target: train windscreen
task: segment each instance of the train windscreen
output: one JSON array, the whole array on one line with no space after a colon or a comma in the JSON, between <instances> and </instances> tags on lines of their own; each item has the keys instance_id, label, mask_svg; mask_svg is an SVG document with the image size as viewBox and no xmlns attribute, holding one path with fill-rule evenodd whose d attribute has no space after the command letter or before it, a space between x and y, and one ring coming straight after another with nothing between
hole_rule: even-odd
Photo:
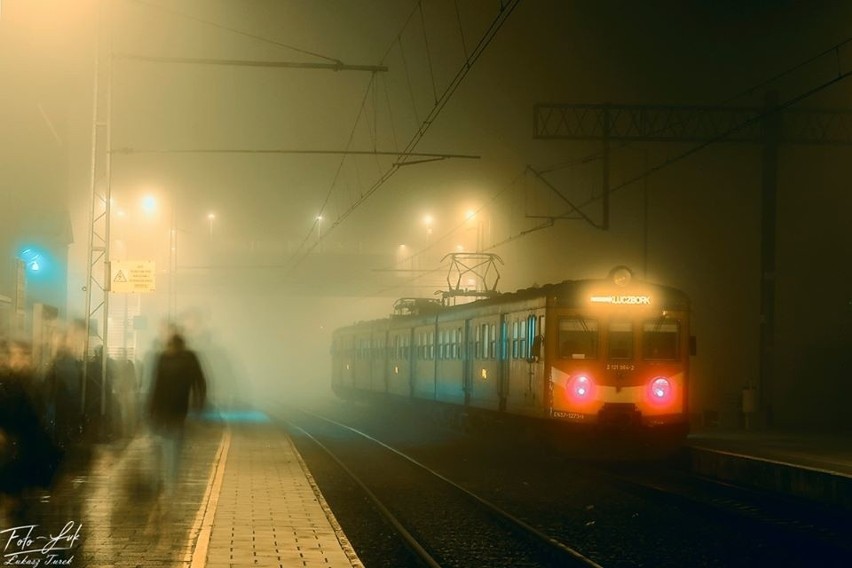
<instances>
[{"instance_id":1,"label":"train windscreen","mask_svg":"<svg viewBox=\"0 0 852 568\"><path fill-rule=\"evenodd\" d=\"M633 322L610 322L608 329L608 359L618 359L629 360L633 359Z\"/></svg>"},{"instance_id":2,"label":"train windscreen","mask_svg":"<svg viewBox=\"0 0 852 568\"><path fill-rule=\"evenodd\" d=\"M597 359L598 345L598 321L576 317L568 318L564 317L559 319L559 335L560 357L570 359Z\"/></svg>"},{"instance_id":3,"label":"train windscreen","mask_svg":"<svg viewBox=\"0 0 852 568\"><path fill-rule=\"evenodd\" d=\"M679 359L679 352L680 336L678 323L673 321L656 320L643 323L643 339L642 344L643 358L647 360L675 360Z\"/></svg>"}]
</instances>

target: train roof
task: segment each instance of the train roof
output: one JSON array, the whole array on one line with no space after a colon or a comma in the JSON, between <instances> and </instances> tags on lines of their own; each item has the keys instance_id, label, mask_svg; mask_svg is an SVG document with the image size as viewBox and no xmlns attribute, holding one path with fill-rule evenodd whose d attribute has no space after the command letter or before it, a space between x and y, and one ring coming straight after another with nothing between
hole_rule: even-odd
<instances>
[{"instance_id":1,"label":"train roof","mask_svg":"<svg viewBox=\"0 0 852 568\"><path fill-rule=\"evenodd\" d=\"M611 300L648 298L653 294L656 303L664 309L689 310L689 299L685 292L674 287L655 284L635 280L631 271L625 267L616 267L604 279L589 279L565 280L561 282L529 287L510 292L496 294L467 303L448 306L433 298L400 298L394 305L395 313L385 318L378 318L371 322L376 322L405 317L419 317L473 310L481 308L534 300L540 298L546 298L557 305L567 307L577 307L589 304L591 293L596 298L602 298ZM627 301L613 301L610 303L631 303Z\"/></svg>"}]
</instances>

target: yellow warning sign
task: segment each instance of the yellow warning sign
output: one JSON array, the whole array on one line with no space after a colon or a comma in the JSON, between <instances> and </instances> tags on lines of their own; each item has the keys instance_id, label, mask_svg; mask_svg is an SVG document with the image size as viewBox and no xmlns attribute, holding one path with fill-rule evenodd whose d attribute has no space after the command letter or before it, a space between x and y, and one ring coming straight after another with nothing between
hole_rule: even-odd
<instances>
[{"instance_id":1,"label":"yellow warning sign","mask_svg":"<svg viewBox=\"0 0 852 568\"><path fill-rule=\"evenodd\" d=\"M155 291L155 265L154 261L147 260L143 261L111 261L110 280L111 283L110 291L116 293L147 293Z\"/></svg>"}]
</instances>

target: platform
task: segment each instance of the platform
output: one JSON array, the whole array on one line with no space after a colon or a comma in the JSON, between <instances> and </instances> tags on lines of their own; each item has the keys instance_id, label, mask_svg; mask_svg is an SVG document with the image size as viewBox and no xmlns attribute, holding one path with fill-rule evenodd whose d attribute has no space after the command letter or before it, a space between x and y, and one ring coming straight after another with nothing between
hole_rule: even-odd
<instances>
[{"instance_id":1,"label":"platform","mask_svg":"<svg viewBox=\"0 0 852 568\"><path fill-rule=\"evenodd\" d=\"M14 565L64 565L79 568L179 567L183 568L272 567L350 568L362 566L285 431L267 422L257 419L229 421L197 421L188 426L180 484L172 496L165 498L159 493L152 472L156 470L156 438L142 434L123 444L92 446L90 459L71 465L52 491L28 496L26 509L0 517L1 562L14 561Z\"/></svg>"},{"instance_id":2,"label":"platform","mask_svg":"<svg viewBox=\"0 0 852 568\"><path fill-rule=\"evenodd\" d=\"M777 492L852 511L852 436L835 433L830 434L814 433L809 434L773 431L745 431L705 430L690 434L688 441L692 471L705 476L753 488Z\"/></svg>"}]
</instances>

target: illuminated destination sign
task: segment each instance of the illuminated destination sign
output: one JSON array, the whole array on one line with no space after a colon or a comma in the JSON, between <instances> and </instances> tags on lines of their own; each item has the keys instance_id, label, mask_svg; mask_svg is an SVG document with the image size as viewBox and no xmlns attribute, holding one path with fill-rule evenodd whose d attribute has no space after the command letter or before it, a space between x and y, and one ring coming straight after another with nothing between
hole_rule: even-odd
<instances>
[{"instance_id":1,"label":"illuminated destination sign","mask_svg":"<svg viewBox=\"0 0 852 568\"><path fill-rule=\"evenodd\" d=\"M651 300L650 296L644 295L605 295L603 296L591 296L590 301L593 303L600 303L626 305L651 305Z\"/></svg>"}]
</instances>

